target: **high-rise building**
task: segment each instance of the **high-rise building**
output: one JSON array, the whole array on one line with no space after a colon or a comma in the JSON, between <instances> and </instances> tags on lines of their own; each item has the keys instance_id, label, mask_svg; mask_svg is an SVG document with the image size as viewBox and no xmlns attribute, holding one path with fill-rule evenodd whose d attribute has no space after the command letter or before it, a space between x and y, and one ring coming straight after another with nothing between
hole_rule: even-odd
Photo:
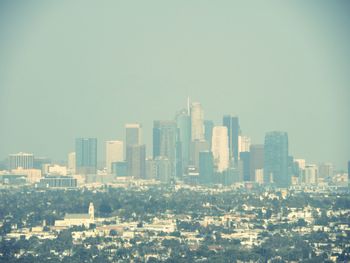
<instances>
[{"instance_id":1,"label":"high-rise building","mask_svg":"<svg viewBox=\"0 0 350 263\"><path fill-rule=\"evenodd\" d=\"M227 127L223 126L216 126L213 128L212 145L212 150L214 161L215 167L218 172L222 172L229 168L229 151Z\"/></svg>"},{"instance_id":2,"label":"high-rise building","mask_svg":"<svg viewBox=\"0 0 350 263\"><path fill-rule=\"evenodd\" d=\"M214 161L212 152L208 151L203 151L199 153L199 179L200 183L205 184L209 184L213 183L214 177Z\"/></svg>"},{"instance_id":3,"label":"high-rise building","mask_svg":"<svg viewBox=\"0 0 350 263\"><path fill-rule=\"evenodd\" d=\"M230 159L234 159L236 161L240 160L239 159L238 143L239 133L240 135L239 119L237 116L225 115L223 118L223 126L227 127L228 135L228 141L229 147Z\"/></svg>"},{"instance_id":4,"label":"high-rise building","mask_svg":"<svg viewBox=\"0 0 350 263\"><path fill-rule=\"evenodd\" d=\"M157 179L157 170L156 161L152 158L147 158L146 161L146 178L149 179Z\"/></svg>"},{"instance_id":5,"label":"high-rise building","mask_svg":"<svg viewBox=\"0 0 350 263\"><path fill-rule=\"evenodd\" d=\"M316 185L318 181L318 170L317 165L311 164L307 164L309 165L306 165L304 170L302 174L301 184L310 185Z\"/></svg>"},{"instance_id":6,"label":"high-rise building","mask_svg":"<svg viewBox=\"0 0 350 263\"><path fill-rule=\"evenodd\" d=\"M35 156L31 153L27 153L19 152L21 153L14 154L10 154L9 157L9 170L13 170L18 168L29 169L33 169L34 157Z\"/></svg>"},{"instance_id":7,"label":"high-rise building","mask_svg":"<svg viewBox=\"0 0 350 263\"><path fill-rule=\"evenodd\" d=\"M191 119L187 110L183 109L176 115L176 121L178 129L178 144L181 151L180 156L181 154L181 165L185 170L189 164L190 157L190 153L191 131ZM183 171L180 172L183 173Z\"/></svg>"},{"instance_id":8,"label":"high-rise building","mask_svg":"<svg viewBox=\"0 0 350 263\"><path fill-rule=\"evenodd\" d=\"M127 159L128 175L129 176L140 179L145 179L146 177L146 149L145 145L129 145L128 147L126 159Z\"/></svg>"},{"instance_id":9,"label":"high-rise building","mask_svg":"<svg viewBox=\"0 0 350 263\"><path fill-rule=\"evenodd\" d=\"M97 170L97 139L95 138L77 138L75 142L76 164L76 173L85 175L90 174L96 174Z\"/></svg>"},{"instance_id":10,"label":"high-rise building","mask_svg":"<svg viewBox=\"0 0 350 263\"><path fill-rule=\"evenodd\" d=\"M333 176L333 164L331 163L321 163L318 167L318 177L323 179L330 178Z\"/></svg>"},{"instance_id":11,"label":"high-rise building","mask_svg":"<svg viewBox=\"0 0 350 263\"><path fill-rule=\"evenodd\" d=\"M210 120L205 120L204 123L204 135L205 139L209 144L210 149L211 149L212 137L213 130L214 124L214 122Z\"/></svg>"},{"instance_id":12,"label":"high-rise building","mask_svg":"<svg viewBox=\"0 0 350 263\"><path fill-rule=\"evenodd\" d=\"M264 182L264 174L263 169L256 169L255 172L255 179L254 181L260 184L263 184Z\"/></svg>"},{"instance_id":13,"label":"high-rise building","mask_svg":"<svg viewBox=\"0 0 350 263\"><path fill-rule=\"evenodd\" d=\"M198 102L193 102L191 106L191 133L192 141L197 140L204 140L204 116L202 107L200 103Z\"/></svg>"},{"instance_id":14,"label":"high-rise building","mask_svg":"<svg viewBox=\"0 0 350 263\"><path fill-rule=\"evenodd\" d=\"M209 151L210 149L209 143L205 140L196 140L191 142L190 153L190 162L191 166L196 167L197 170L199 167L199 156L200 152L205 151Z\"/></svg>"},{"instance_id":15,"label":"high-rise building","mask_svg":"<svg viewBox=\"0 0 350 263\"><path fill-rule=\"evenodd\" d=\"M171 165L172 176L175 176L176 160L177 133L177 127L175 121L154 121L153 132L153 158L160 157L167 157Z\"/></svg>"},{"instance_id":16,"label":"high-rise building","mask_svg":"<svg viewBox=\"0 0 350 263\"><path fill-rule=\"evenodd\" d=\"M276 184L277 187L288 187L291 182L290 174L288 172L288 135L286 132L275 131L266 133L265 137L264 158L264 183L270 183L271 181Z\"/></svg>"},{"instance_id":17,"label":"high-rise building","mask_svg":"<svg viewBox=\"0 0 350 263\"><path fill-rule=\"evenodd\" d=\"M106 141L106 164L107 172L110 174L112 171L112 163L115 162L121 162L124 160L123 149L123 142L121 141L116 141Z\"/></svg>"},{"instance_id":18,"label":"high-rise building","mask_svg":"<svg viewBox=\"0 0 350 263\"><path fill-rule=\"evenodd\" d=\"M172 174L172 165L170 161L167 157L161 156L159 156L155 158L155 161L157 173L156 179L164 183L169 183L171 182L173 177Z\"/></svg>"},{"instance_id":19,"label":"high-rise building","mask_svg":"<svg viewBox=\"0 0 350 263\"><path fill-rule=\"evenodd\" d=\"M257 169L262 170L264 167L264 145L260 144L252 144L250 147L250 180L252 181L256 181L257 179L255 178L256 172ZM261 175L261 174L262 173L258 174Z\"/></svg>"},{"instance_id":20,"label":"high-rise building","mask_svg":"<svg viewBox=\"0 0 350 263\"><path fill-rule=\"evenodd\" d=\"M74 152L70 152L68 155L68 170L70 174L75 174L76 172L76 153Z\"/></svg>"},{"instance_id":21,"label":"high-rise building","mask_svg":"<svg viewBox=\"0 0 350 263\"><path fill-rule=\"evenodd\" d=\"M239 153L244 152L248 152L250 151L251 139L250 137L242 135L240 135L239 138L238 143L239 141L238 145L238 149Z\"/></svg>"},{"instance_id":22,"label":"high-rise building","mask_svg":"<svg viewBox=\"0 0 350 263\"><path fill-rule=\"evenodd\" d=\"M140 145L141 143L141 128L142 128L141 124L137 123L131 123L125 125L126 133L125 143L126 147L130 145Z\"/></svg>"},{"instance_id":23,"label":"high-rise building","mask_svg":"<svg viewBox=\"0 0 350 263\"><path fill-rule=\"evenodd\" d=\"M240 177L243 178L243 181L250 181L252 180L250 174L250 152L240 152L240 159L242 163L242 167L241 172L242 176Z\"/></svg>"}]
</instances>

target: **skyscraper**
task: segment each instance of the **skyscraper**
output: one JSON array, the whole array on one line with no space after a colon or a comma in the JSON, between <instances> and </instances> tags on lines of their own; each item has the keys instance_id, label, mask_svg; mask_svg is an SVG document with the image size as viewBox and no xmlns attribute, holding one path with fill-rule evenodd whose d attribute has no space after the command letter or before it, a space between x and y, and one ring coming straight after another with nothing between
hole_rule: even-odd
<instances>
[{"instance_id":1,"label":"skyscraper","mask_svg":"<svg viewBox=\"0 0 350 263\"><path fill-rule=\"evenodd\" d=\"M227 127L228 135L229 152L230 154L229 156L231 160L232 158L237 162L239 158L238 144L238 140L240 131L239 123L239 119L237 116L225 115L223 118L223 126Z\"/></svg>"},{"instance_id":2,"label":"skyscraper","mask_svg":"<svg viewBox=\"0 0 350 263\"><path fill-rule=\"evenodd\" d=\"M175 121L154 121L153 132L153 158L160 157L167 157L170 162L171 166L172 176L175 176L176 158L177 127Z\"/></svg>"},{"instance_id":3,"label":"skyscraper","mask_svg":"<svg viewBox=\"0 0 350 263\"><path fill-rule=\"evenodd\" d=\"M191 130L191 119L189 115L187 110L183 109L176 115L176 121L178 129L179 134L178 135L178 140L180 145L179 147L181 151L181 156L182 162L181 166L185 169L189 164L190 154Z\"/></svg>"},{"instance_id":4,"label":"skyscraper","mask_svg":"<svg viewBox=\"0 0 350 263\"><path fill-rule=\"evenodd\" d=\"M75 142L76 162L76 172L79 174L85 174L83 175L92 174L96 174L97 170L97 139L95 138L77 138Z\"/></svg>"},{"instance_id":5,"label":"skyscraper","mask_svg":"<svg viewBox=\"0 0 350 263\"><path fill-rule=\"evenodd\" d=\"M248 152L250 151L251 139L250 137L244 135L240 135L238 139L238 149L239 153L244 152Z\"/></svg>"},{"instance_id":6,"label":"skyscraper","mask_svg":"<svg viewBox=\"0 0 350 263\"><path fill-rule=\"evenodd\" d=\"M212 145L212 150L214 161L215 166L218 172L222 172L226 170L229 166L229 151L228 144L227 127L221 126L216 126L213 128Z\"/></svg>"},{"instance_id":7,"label":"skyscraper","mask_svg":"<svg viewBox=\"0 0 350 263\"><path fill-rule=\"evenodd\" d=\"M253 181L254 181L258 178L255 178L256 170L259 170L260 175L262 172L263 174L264 162L264 145L262 144L252 144L250 147L250 180Z\"/></svg>"},{"instance_id":8,"label":"skyscraper","mask_svg":"<svg viewBox=\"0 0 350 263\"><path fill-rule=\"evenodd\" d=\"M307 165L306 165L301 177L300 183L302 184L309 185L316 185L318 182L318 169L317 165L313 164L309 164Z\"/></svg>"},{"instance_id":9,"label":"skyscraper","mask_svg":"<svg viewBox=\"0 0 350 263\"><path fill-rule=\"evenodd\" d=\"M265 137L264 160L264 182L270 184L271 180L279 187L288 187L291 182L290 174L288 172L288 136L286 132L274 131L266 133Z\"/></svg>"},{"instance_id":10,"label":"skyscraper","mask_svg":"<svg viewBox=\"0 0 350 263\"><path fill-rule=\"evenodd\" d=\"M14 154L10 154L9 157L9 170L17 169L18 168L29 169L33 169L34 157L34 155L30 153L26 153L20 152L21 153Z\"/></svg>"},{"instance_id":11,"label":"skyscraper","mask_svg":"<svg viewBox=\"0 0 350 263\"><path fill-rule=\"evenodd\" d=\"M164 183L169 183L171 182L173 177L172 174L172 165L170 161L167 157L159 156L155 158L156 169L157 173L156 179Z\"/></svg>"},{"instance_id":12,"label":"skyscraper","mask_svg":"<svg viewBox=\"0 0 350 263\"><path fill-rule=\"evenodd\" d=\"M137 145L133 144L135 145L129 145L127 149L128 149L126 158L127 160L128 176L131 176L138 179L145 179L146 177L146 149L145 145Z\"/></svg>"},{"instance_id":13,"label":"skyscraper","mask_svg":"<svg viewBox=\"0 0 350 263\"><path fill-rule=\"evenodd\" d=\"M203 140L204 138L204 116L202 107L200 103L198 102L193 102L191 105L191 133L192 141L197 140Z\"/></svg>"},{"instance_id":14,"label":"skyscraper","mask_svg":"<svg viewBox=\"0 0 350 263\"><path fill-rule=\"evenodd\" d=\"M331 163L321 163L318 167L318 178L326 179L330 179L333 175L333 164Z\"/></svg>"},{"instance_id":15,"label":"skyscraper","mask_svg":"<svg viewBox=\"0 0 350 263\"><path fill-rule=\"evenodd\" d=\"M213 179L214 171L214 161L212 152L208 151L204 151L199 153L199 179L200 183L205 184L209 184L213 183L214 177Z\"/></svg>"},{"instance_id":16,"label":"skyscraper","mask_svg":"<svg viewBox=\"0 0 350 263\"><path fill-rule=\"evenodd\" d=\"M199 156L200 152L205 151L209 151L210 149L209 142L208 142L205 140L196 140L191 142L190 153L190 164L198 169L199 167Z\"/></svg>"},{"instance_id":17,"label":"skyscraper","mask_svg":"<svg viewBox=\"0 0 350 263\"><path fill-rule=\"evenodd\" d=\"M123 149L123 142L121 141L106 141L106 164L107 172L110 174L112 171L112 163L115 162L121 162L124 160Z\"/></svg>"},{"instance_id":18,"label":"skyscraper","mask_svg":"<svg viewBox=\"0 0 350 263\"><path fill-rule=\"evenodd\" d=\"M204 135L205 139L209 144L209 146L211 149L212 135L214 124L214 122L210 120L205 120L204 123Z\"/></svg>"},{"instance_id":19,"label":"skyscraper","mask_svg":"<svg viewBox=\"0 0 350 263\"><path fill-rule=\"evenodd\" d=\"M242 161L241 174L242 174L241 178L243 178L243 181L251 181L250 172L250 152L240 152L240 160Z\"/></svg>"},{"instance_id":20,"label":"skyscraper","mask_svg":"<svg viewBox=\"0 0 350 263\"><path fill-rule=\"evenodd\" d=\"M140 145L141 143L141 128L142 128L141 124L137 123L131 123L125 125L126 132L126 136L125 141L126 147L130 145Z\"/></svg>"}]
</instances>

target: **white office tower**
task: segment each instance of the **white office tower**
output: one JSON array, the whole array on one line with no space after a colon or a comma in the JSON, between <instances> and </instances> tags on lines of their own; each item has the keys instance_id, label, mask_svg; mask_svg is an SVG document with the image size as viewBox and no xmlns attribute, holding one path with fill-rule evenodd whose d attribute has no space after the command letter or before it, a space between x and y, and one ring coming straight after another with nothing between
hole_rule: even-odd
<instances>
[{"instance_id":1,"label":"white office tower","mask_svg":"<svg viewBox=\"0 0 350 263\"><path fill-rule=\"evenodd\" d=\"M18 168L29 169L33 169L34 158L33 154L20 152L21 153L14 154L10 154L9 157L9 170L17 169Z\"/></svg>"},{"instance_id":2,"label":"white office tower","mask_svg":"<svg viewBox=\"0 0 350 263\"><path fill-rule=\"evenodd\" d=\"M75 174L76 172L76 153L74 152L70 152L68 155L68 172L71 174Z\"/></svg>"},{"instance_id":3,"label":"white office tower","mask_svg":"<svg viewBox=\"0 0 350 263\"><path fill-rule=\"evenodd\" d=\"M191 137L192 141L199 140L204 140L204 117L203 110L201 104L197 102L193 102L191 106Z\"/></svg>"},{"instance_id":4,"label":"white office tower","mask_svg":"<svg viewBox=\"0 0 350 263\"><path fill-rule=\"evenodd\" d=\"M311 164L307 164L309 165L306 165L304 170L302 178L302 182L300 183L307 185L316 185L318 181L318 169L317 165Z\"/></svg>"},{"instance_id":5,"label":"white office tower","mask_svg":"<svg viewBox=\"0 0 350 263\"><path fill-rule=\"evenodd\" d=\"M121 162L124 160L123 151L123 141L119 141L115 140L117 141L106 141L106 165L108 174L112 173L112 163L117 162Z\"/></svg>"},{"instance_id":6,"label":"white office tower","mask_svg":"<svg viewBox=\"0 0 350 263\"><path fill-rule=\"evenodd\" d=\"M228 138L228 134L227 127L223 126L216 126L213 128L212 141L212 151L214 159L214 163L218 172L222 172L229 168L229 155Z\"/></svg>"},{"instance_id":7,"label":"white office tower","mask_svg":"<svg viewBox=\"0 0 350 263\"><path fill-rule=\"evenodd\" d=\"M251 138L247 136L241 135L238 139L238 143L239 153L244 152L248 152L250 151L251 139Z\"/></svg>"}]
</instances>

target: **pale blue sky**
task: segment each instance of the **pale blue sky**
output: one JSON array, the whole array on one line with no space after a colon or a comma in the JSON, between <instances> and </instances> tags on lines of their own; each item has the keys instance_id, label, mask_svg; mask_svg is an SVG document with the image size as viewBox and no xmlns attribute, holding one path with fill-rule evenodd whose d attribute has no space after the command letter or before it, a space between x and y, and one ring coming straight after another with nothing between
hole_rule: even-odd
<instances>
[{"instance_id":1,"label":"pale blue sky","mask_svg":"<svg viewBox=\"0 0 350 263\"><path fill-rule=\"evenodd\" d=\"M150 153L152 120L173 118L176 111L185 106L187 95L203 104L206 118L221 123L222 114L230 113L239 115L243 133L252 137L254 143L262 143L266 131L283 130L289 133L290 153L298 158L305 158L308 162L332 161L340 168L345 168L350 156L350 4L346 1L123 1L29 1L0 1L0 159L4 159L8 154L21 151L32 152L38 156L48 156L58 160L66 160L66 154L74 149L74 138L80 136L98 137L100 158L104 158L104 140L124 139L124 123L138 121L143 124L145 141Z\"/></svg>"}]
</instances>

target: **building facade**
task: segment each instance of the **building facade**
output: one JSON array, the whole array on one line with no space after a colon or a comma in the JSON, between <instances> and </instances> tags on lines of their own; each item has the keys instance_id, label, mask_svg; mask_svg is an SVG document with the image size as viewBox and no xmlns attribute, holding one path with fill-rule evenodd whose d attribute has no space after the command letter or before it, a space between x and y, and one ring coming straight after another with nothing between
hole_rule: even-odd
<instances>
[{"instance_id":1,"label":"building facade","mask_svg":"<svg viewBox=\"0 0 350 263\"><path fill-rule=\"evenodd\" d=\"M124 142L115 140L116 141L106 141L106 163L107 173L112 173L112 163L115 162L121 162L125 159L124 158L123 150L124 152L123 143Z\"/></svg>"},{"instance_id":2,"label":"building facade","mask_svg":"<svg viewBox=\"0 0 350 263\"><path fill-rule=\"evenodd\" d=\"M76 164L76 173L85 175L90 174L96 174L97 170L97 139L95 138L77 138L75 142Z\"/></svg>"},{"instance_id":3,"label":"building facade","mask_svg":"<svg viewBox=\"0 0 350 263\"><path fill-rule=\"evenodd\" d=\"M266 133L265 137L264 152L264 183L274 183L278 187L287 187L291 184L291 180L290 175L288 172L288 136L286 132L276 131Z\"/></svg>"},{"instance_id":4,"label":"building facade","mask_svg":"<svg viewBox=\"0 0 350 263\"><path fill-rule=\"evenodd\" d=\"M28 169L32 169L34 168L33 163L34 165L34 155L31 153L27 153L19 152L21 153L14 154L10 154L8 158L9 158L9 170L11 170L19 168Z\"/></svg>"},{"instance_id":5,"label":"building facade","mask_svg":"<svg viewBox=\"0 0 350 263\"><path fill-rule=\"evenodd\" d=\"M240 134L239 119L237 116L236 116L227 115L223 116L223 126L227 127L228 136L229 152L229 156L230 160L232 159L237 162L239 159L239 151L238 146L239 142L238 139Z\"/></svg>"},{"instance_id":6,"label":"building facade","mask_svg":"<svg viewBox=\"0 0 350 263\"><path fill-rule=\"evenodd\" d=\"M202 107L200 103L198 102L193 102L191 105L191 137L192 141L197 140L204 140L204 115Z\"/></svg>"},{"instance_id":7,"label":"building facade","mask_svg":"<svg viewBox=\"0 0 350 263\"><path fill-rule=\"evenodd\" d=\"M229 151L227 127L223 126L216 126L213 128L212 145L212 150L214 161L215 167L217 171L218 172L222 172L228 169L229 165Z\"/></svg>"}]
</instances>

